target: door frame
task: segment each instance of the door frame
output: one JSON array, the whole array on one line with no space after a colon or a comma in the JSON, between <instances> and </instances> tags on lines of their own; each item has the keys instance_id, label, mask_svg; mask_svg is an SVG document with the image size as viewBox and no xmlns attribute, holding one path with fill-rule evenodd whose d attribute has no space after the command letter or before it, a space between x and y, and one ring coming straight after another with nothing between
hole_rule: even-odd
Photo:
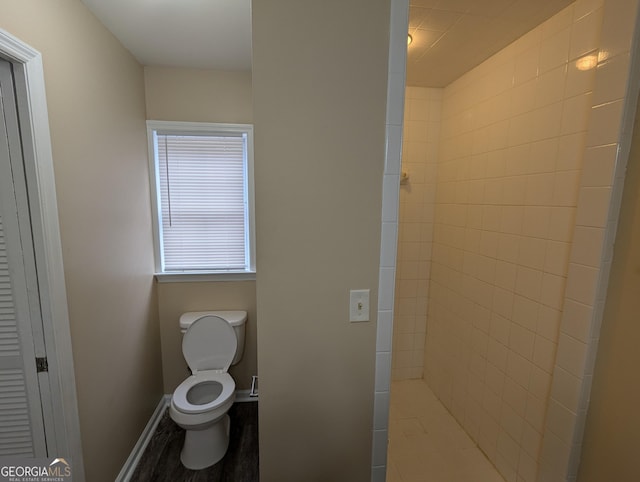
<instances>
[{"instance_id":1,"label":"door frame","mask_svg":"<svg viewBox=\"0 0 640 482\"><path fill-rule=\"evenodd\" d=\"M0 28L0 54L13 64L20 122L27 189L30 201L30 211L42 314L45 346L48 360L49 392L42 395L50 400L50 420L45 425L54 430L47 433L48 455L58 457L70 457L75 481L85 481L84 472L70 329L58 216L52 153L46 100L42 57L39 52Z\"/></svg>"}]
</instances>

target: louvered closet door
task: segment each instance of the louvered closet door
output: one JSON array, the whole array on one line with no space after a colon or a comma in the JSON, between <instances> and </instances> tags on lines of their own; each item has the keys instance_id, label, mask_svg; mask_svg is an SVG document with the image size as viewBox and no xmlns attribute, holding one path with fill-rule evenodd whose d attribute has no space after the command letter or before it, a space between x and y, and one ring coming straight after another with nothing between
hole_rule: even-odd
<instances>
[{"instance_id":1,"label":"louvered closet door","mask_svg":"<svg viewBox=\"0 0 640 482\"><path fill-rule=\"evenodd\" d=\"M42 322L33 318L38 317L37 294L30 293L26 286L34 286L33 280L27 278L35 273L33 262L33 245L28 214L23 163L15 100L15 91L10 63L0 59L0 456L47 457L43 425L42 409L36 369L32 323Z\"/></svg>"}]
</instances>

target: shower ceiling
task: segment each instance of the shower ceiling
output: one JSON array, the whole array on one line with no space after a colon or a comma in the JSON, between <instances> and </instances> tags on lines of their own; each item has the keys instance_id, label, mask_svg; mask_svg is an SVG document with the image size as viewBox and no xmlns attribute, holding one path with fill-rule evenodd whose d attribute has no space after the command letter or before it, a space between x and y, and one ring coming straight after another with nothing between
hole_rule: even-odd
<instances>
[{"instance_id":1,"label":"shower ceiling","mask_svg":"<svg viewBox=\"0 0 640 482\"><path fill-rule=\"evenodd\" d=\"M408 48L407 67L407 84L412 86L435 87L444 87L565 7L573 2L570 0L410 0L409 32L414 39Z\"/></svg>"}]
</instances>

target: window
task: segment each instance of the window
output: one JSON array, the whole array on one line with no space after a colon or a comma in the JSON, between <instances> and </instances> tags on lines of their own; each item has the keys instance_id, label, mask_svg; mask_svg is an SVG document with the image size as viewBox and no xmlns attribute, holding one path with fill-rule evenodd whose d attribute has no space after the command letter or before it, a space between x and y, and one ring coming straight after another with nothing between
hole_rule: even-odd
<instances>
[{"instance_id":1,"label":"window","mask_svg":"<svg viewBox=\"0 0 640 482\"><path fill-rule=\"evenodd\" d=\"M199 279L204 275L226 275L243 279L255 272L253 205L253 172L252 125L187 123L147 121L152 181L156 261L156 269L159 280L164 277L176 279L195 276Z\"/></svg>"}]
</instances>

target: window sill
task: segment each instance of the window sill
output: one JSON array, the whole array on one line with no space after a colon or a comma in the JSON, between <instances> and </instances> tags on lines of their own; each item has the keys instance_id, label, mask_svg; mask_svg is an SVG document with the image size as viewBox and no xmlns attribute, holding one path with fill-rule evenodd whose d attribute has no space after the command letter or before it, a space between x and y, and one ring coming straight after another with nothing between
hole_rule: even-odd
<instances>
[{"instance_id":1,"label":"window sill","mask_svg":"<svg viewBox=\"0 0 640 482\"><path fill-rule=\"evenodd\" d=\"M191 282L213 282L240 281L248 281L256 279L256 273L247 271L230 271L228 272L186 272L164 273L155 273L156 280L160 283Z\"/></svg>"}]
</instances>

